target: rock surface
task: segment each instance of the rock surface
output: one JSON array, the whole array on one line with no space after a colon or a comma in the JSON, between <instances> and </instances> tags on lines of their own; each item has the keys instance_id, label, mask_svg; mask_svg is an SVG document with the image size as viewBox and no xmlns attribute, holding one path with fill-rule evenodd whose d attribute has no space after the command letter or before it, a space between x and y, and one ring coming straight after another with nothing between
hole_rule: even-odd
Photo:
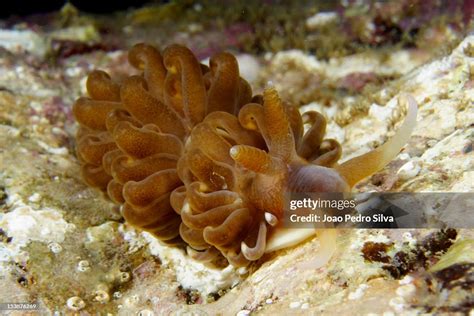
<instances>
[{"instance_id":1,"label":"rock surface","mask_svg":"<svg viewBox=\"0 0 474 316\"><path fill-rule=\"evenodd\" d=\"M55 67L38 61L45 54L42 50L39 54L3 52L0 56L0 194L0 296L4 302L38 302L41 313L70 312L129 315L176 314L311 314L326 315L369 314L468 313L472 306L472 277L474 262L472 254L474 230L337 230L336 251L328 263L320 267L318 255L326 253L324 239L316 237L299 246L267 256L248 269L217 271L191 261L179 250L160 245L151 237L124 224L117 209L82 182L74 152L74 132L76 127L71 114L72 101L84 92L84 78L92 68L101 68L118 77L130 72L124 51L109 52L97 51L65 58ZM422 51L402 49L387 55L362 54L320 61L302 51L284 51L267 57L254 84L257 90L271 80L286 99L302 106L302 111L316 109L328 117L328 134L340 141L344 149L343 160L367 151L381 144L393 134L405 114L398 100L405 93L412 94L419 104L418 124L409 144L388 167L356 187L358 191L419 191L474 192L474 144L474 36L468 36L448 56L432 60ZM347 91L364 92L357 97ZM19 38L30 38L30 32ZM372 90L363 88L372 83ZM0 33L0 38L12 34Z\"/></svg>"}]
</instances>

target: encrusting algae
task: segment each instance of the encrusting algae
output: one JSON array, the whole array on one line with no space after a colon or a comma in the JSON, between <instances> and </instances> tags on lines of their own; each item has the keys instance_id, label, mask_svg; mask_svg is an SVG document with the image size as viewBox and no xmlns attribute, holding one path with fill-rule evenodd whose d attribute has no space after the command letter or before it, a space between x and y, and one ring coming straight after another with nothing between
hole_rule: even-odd
<instances>
[{"instance_id":1,"label":"encrusting algae","mask_svg":"<svg viewBox=\"0 0 474 316\"><path fill-rule=\"evenodd\" d=\"M129 52L129 62L143 73L131 76L119 83L112 80L105 72L97 70L90 74L87 81L88 97L79 98L72 109L80 127L77 134L77 149L85 181L91 186L102 190L114 203L122 205L122 213L127 222L152 234L170 245L187 245L188 252L192 257L211 264L243 266L262 257L264 253L295 245L315 232L304 230L291 231L282 227L284 204L283 196L287 192L347 192L359 181L381 169L395 157L407 141L416 123L416 102L408 95L408 116L395 136L379 148L341 164L337 163L343 150L335 139L325 139L326 119L316 111L300 114L298 108L282 101L273 87L267 88L262 95L253 96L250 86L239 74L239 68L235 57L228 53L218 53L211 57L209 67L200 63L188 48L178 45L170 45L161 54L155 47L139 43Z\"/></svg>"}]
</instances>

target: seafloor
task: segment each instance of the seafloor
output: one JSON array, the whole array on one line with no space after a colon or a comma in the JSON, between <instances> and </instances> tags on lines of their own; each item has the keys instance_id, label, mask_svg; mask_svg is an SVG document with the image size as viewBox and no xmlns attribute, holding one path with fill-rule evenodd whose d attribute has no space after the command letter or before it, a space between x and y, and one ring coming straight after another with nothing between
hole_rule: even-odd
<instances>
[{"instance_id":1,"label":"seafloor","mask_svg":"<svg viewBox=\"0 0 474 316\"><path fill-rule=\"evenodd\" d=\"M392 135L404 117L404 111L397 101L399 97L409 92L419 103L418 123L410 141L398 157L383 170L357 186L356 191L474 192L474 36L469 35L471 6L468 1L441 2L437 1L349 2L340 5L302 4L298 6L268 1L263 6L237 5L231 10L208 3L174 2L102 16L81 13L69 4L58 13L9 18L0 22L0 195L0 302L37 302L40 311L4 311L10 315L42 314L159 315L165 314L196 315L275 315L370 315L474 314L474 229L456 229L338 230L336 252L326 265L318 269L311 269L315 254L323 246L317 237L299 246L267 256L245 269L213 270L187 258L182 251L161 245L148 234L137 231L123 222L117 208L82 182L75 152L74 134L76 127L70 107L78 96L85 94L85 77L92 69L100 68L119 78L133 71L127 63L126 48L143 40L161 46L174 42L186 44L203 60L223 48L238 55L242 75L259 92L270 80L284 99L301 106L301 110L316 109L328 118L328 135L343 145L343 160L367 151L381 144ZM454 218L451 222L462 226L463 218Z\"/></svg>"}]
</instances>

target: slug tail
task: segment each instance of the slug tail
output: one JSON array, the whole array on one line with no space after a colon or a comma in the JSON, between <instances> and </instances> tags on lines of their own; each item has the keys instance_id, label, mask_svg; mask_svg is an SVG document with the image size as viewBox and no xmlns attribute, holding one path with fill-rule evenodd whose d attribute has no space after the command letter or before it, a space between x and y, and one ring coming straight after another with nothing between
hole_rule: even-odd
<instances>
[{"instance_id":1,"label":"slug tail","mask_svg":"<svg viewBox=\"0 0 474 316\"><path fill-rule=\"evenodd\" d=\"M414 98L409 95L405 95L408 105L408 111L405 120L393 137L381 146L372 151L357 157L351 159L334 168L346 179L346 180L350 187L352 187L363 179L375 173L380 170L396 157L402 148L408 141L416 125L417 113L417 104Z\"/></svg>"}]
</instances>

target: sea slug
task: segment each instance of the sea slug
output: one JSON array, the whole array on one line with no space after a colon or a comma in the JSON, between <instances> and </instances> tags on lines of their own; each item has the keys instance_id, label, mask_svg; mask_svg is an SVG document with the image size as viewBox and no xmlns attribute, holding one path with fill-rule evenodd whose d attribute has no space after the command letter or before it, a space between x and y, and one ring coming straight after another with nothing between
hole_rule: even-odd
<instances>
[{"instance_id":1,"label":"sea slug","mask_svg":"<svg viewBox=\"0 0 474 316\"><path fill-rule=\"evenodd\" d=\"M188 254L197 259L212 264L243 266L262 257L264 253L294 245L308 237L308 230L289 230L281 227L284 205L283 197L285 192L347 192L359 181L381 169L396 156L411 134L416 122L416 102L408 95L408 115L395 136L383 145L368 153L338 165L342 150L337 140L324 138L326 126L325 118L319 112L308 112L301 115L298 108L282 101L274 88L267 88L262 95L253 96L250 85L240 76L236 58L230 53L219 53L211 57L209 67L200 63L187 47L172 44L161 53L154 47L139 43L129 51L129 62L142 72L119 82L113 81L105 72L98 70L91 72L86 83L89 97L80 97L73 106L74 115L79 124L77 135L77 152L86 184L104 191L107 197L122 207L122 214L127 222L154 235L168 244L187 246ZM310 125L304 134L304 124Z\"/></svg>"}]
</instances>

